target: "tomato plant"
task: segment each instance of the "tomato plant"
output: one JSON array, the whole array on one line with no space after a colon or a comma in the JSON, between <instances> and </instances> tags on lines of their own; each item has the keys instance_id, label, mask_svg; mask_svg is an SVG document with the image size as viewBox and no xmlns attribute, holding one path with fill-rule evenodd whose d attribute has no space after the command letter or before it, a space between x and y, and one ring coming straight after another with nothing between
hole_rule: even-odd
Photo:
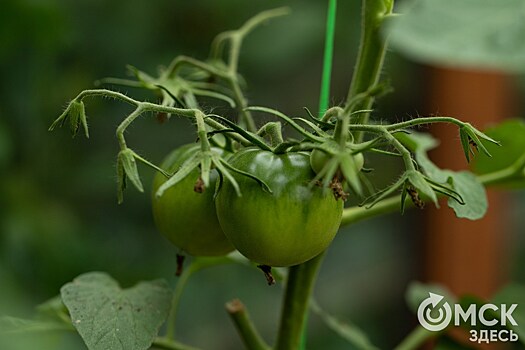
<instances>
[{"instance_id":1,"label":"tomato plant","mask_svg":"<svg viewBox=\"0 0 525 350\"><path fill-rule=\"evenodd\" d=\"M154 180L152 191L152 199L153 215L156 226L161 233L177 247L186 253L196 256L211 256L224 255L234 249L222 231L215 213L215 205L213 197L214 191L210 190L206 191L203 187L199 172L195 169L182 180L182 181L171 187L161 196L157 196L156 193L160 186L166 182L166 178L162 173L157 173ZM171 173L177 171L185 161L189 159L199 149L199 145L189 144L173 150L162 163L161 167ZM214 189L218 176L217 172L214 168L210 175L210 187ZM222 149L214 149L213 151L223 153Z\"/></svg>"},{"instance_id":2,"label":"tomato plant","mask_svg":"<svg viewBox=\"0 0 525 350\"><path fill-rule=\"evenodd\" d=\"M341 220L343 201L335 198L332 194L311 183L315 176L310 168L309 155L305 153L293 153L275 154L271 152L247 147L233 156L230 163L237 168L255 175L267 184L272 193L265 191L253 180L239 175L237 180L242 190L242 196L238 196L231 184L227 180L221 187L217 197L217 215L226 235L239 252L251 260L260 264L271 266L289 266L299 264L311 259L325 250L335 236Z\"/></svg>"},{"instance_id":3,"label":"tomato plant","mask_svg":"<svg viewBox=\"0 0 525 350\"><path fill-rule=\"evenodd\" d=\"M423 208L426 201L438 205L439 197L446 197L457 217L475 220L485 216L488 206L484 187L498 183L523 183L525 160L521 147L512 147L513 159L500 168L481 174L440 169L426 154L438 144L434 138L415 129L422 125L445 123L457 128L460 145L468 163L478 152L490 158L499 141L465 121L449 116L419 117L394 123L372 121L376 100L391 90L381 76L388 44L386 31L392 35L394 43L422 59L428 56L429 33L425 30L427 22L435 19L433 10L437 8L476 17L476 11L484 12L462 0L443 6L441 0L420 0L421 5L404 17L394 13L394 0L363 0L361 38L358 55L346 99L339 105L329 106L331 66L335 25L336 0L329 0L325 51L318 114L293 115L265 106L252 106L244 93L244 80L239 73L240 50L247 35L262 23L289 13L288 7L261 12L239 28L219 34L212 42L209 57L203 60L183 55L176 57L155 76L130 67L134 80L106 79L101 82L143 88L161 101L138 100L114 89L97 88L81 91L49 128L68 125L74 137L80 129L89 138L85 101L94 97L106 97L125 103L133 108L116 129L119 151L117 157L118 203L122 202L127 183L144 192L139 167L144 165L156 172L152 193L154 219L159 231L182 252L195 256L172 290L162 281L142 282L131 288L122 288L108 274L96 272L84 274L64 286L59 297L43 305L50 324L76 330L90 350L137 349L192 349L175 339L174 327L178 304L188 279L202 269L223 264L260 265L271 282L271 267L288 267L275 270L275 278L285 285L281 318L273 350L293 350L304 348L308 311L314 310L328 326L359 349L376 349L365 335L324 312L311 297L317 275L325 254L340 226L350 225L367 218L411 207ZM134 150L126 139L129 126L143 115L160 115L165 119L179 117L191 120L197 142L174 150L161 165L156 165ZM494 40L485 29L504 25L497 21L489 21L471 41L474 54L458 59L459 63L515 69L525 66L522 54L501 60L497 49L479 56L487 47L486 38L506 46L507 40ZM242 303L234 300L227 308L247 349L264 350L271 348L258 333ZM398 159L401 170L385 188L377 189L367 176L363 161L371 154ZM417 328L398 345L397 350L415 349L428 338L440 336ZM458 49L440 41L434 55L453 61ZM440 15L445 23L462 18L454 13ZM256 114L264 114L274 119L260 124ZM344 208L343 202L349 197L359 204ZM216 101L221 108L208 109L209 100ZM521 22L508 35L513 37Z\"/></svg>"}]
</instances>

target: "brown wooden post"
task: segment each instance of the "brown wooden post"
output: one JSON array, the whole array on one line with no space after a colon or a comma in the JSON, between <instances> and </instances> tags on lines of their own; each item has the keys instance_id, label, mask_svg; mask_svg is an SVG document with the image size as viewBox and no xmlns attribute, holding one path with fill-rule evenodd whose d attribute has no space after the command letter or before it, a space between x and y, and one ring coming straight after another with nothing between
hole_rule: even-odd
<instances>
[{"instance_id":1,"label":"brown wooden post","mask_svg":"<svg viewBox=\"0 0 525 350\"><path fill-rule=\"evenodd\" d=\"M505 215L507 207L504 193L488 190L489 211L483 219L476 221L456 218L452 210L447 209L446 200L440 200L441 209L427 208L425 219L426 244L425 249L425 277L427 281L444 285L457 295L472 294L482 298L488 299L498 290L507 278L509 260L507 252L509 238ZM510 78L502 74L485 72L467 71L439 68L430 68L428 72L428 94L426 114L454 116L467 121L481 129L491 124L500 121L512 111L512 91ZM441 167L456 170L468 168L460 145L457 128L444 125L435 125L431 130L442 142L439 148L431 152L431 158ZM468 342L468 335L460 329L452 329L450 334L460 341ZM494 344L483 346L475 344L481 349L495 349Z\"/></svg>"},{"instance_id":2,"label":"brown wooden post","mask_svg":"<svg viewBox=\"0 0 525 350\"><path fill-rule=\"evenodd\" d=\"M476 221L455 218L453 212L446 207L446 203L442 201L441 210L429 209L426 216L426 280L445 284L456 294L471 293L484 298L489 298L501 285L507 277L508 261L505 254L508 237L505 222L506 203L504 194L489 189L489 211L484 219ZM482 129L491 124L500 121L512 111L512 91L510 78L502 74L437 68L433 68L428 71L429 95L426 112L432 114L454 116L470 122L477 127ZM441 125L432 128L432 132L442 141L441 146L430 154L433 160L442 167L456 170L467 168L466 161L460 146L456 127Z\"/></svg>"}]
</instances>

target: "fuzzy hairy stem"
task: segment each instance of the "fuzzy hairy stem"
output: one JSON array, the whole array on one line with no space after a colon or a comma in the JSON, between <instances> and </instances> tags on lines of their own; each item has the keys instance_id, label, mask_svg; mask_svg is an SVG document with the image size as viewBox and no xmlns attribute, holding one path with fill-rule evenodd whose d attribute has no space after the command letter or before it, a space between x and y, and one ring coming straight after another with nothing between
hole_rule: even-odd
<instances>
[{"instance_id":1,"label":"fuzzy hairy stem","mask_svg":"<svg viewBox=\"0 0 525 350\"><path fill-rule=\"evenodd\" d=\"M381 36L380 32L383 21L388 15L392 13L393 5L393 0L363 0L362 11L362 30L359 51L356 65L347 97L345 114L349 117L352 112L358 110L368 110L372 107L375 98L371 96L366 97L354 104L349 103L358 95L367 92L378 83L386 51L386 42ZM357 115L352 122L358 124L363 124L367 123L370 113L368 112ZM359 132L355 132L355 142L360 142L363 135Z\"/></svg>"}]
</instances>

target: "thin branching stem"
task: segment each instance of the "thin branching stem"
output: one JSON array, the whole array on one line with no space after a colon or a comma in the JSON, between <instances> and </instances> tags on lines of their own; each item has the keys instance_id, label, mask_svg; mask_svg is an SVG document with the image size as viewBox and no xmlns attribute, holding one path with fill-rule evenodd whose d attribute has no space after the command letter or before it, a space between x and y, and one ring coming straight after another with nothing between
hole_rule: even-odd
<instances>
[{"instance_id":1,"label":"thin branching stem","mask_svg":"<svg viewBox=\"0 0 525 350\"><path fill-rule=\"evenodd\" d=\"M240 300L236 299L226 303L226 309L237 329L247 350L270 350L270 348L264 341L255 327L244 304Z\"/></svg>"}]
</instances>

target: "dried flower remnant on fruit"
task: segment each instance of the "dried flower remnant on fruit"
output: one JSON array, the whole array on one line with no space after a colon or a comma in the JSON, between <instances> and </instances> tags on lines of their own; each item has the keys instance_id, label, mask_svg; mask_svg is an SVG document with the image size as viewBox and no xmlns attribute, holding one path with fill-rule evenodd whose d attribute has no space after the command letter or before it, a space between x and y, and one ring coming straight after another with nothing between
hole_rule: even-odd
<instances>
[{"instance_id":1,"label":"dried flower remnant on fruit","mask_svg":"<svg viewBox=\"0 0 525 350\"><path fill-rule=\"evenodd\" d=\"M407 189L407 191L412 201L417 208L422 209L424 208L425 204L421 199L418 192L417 191L414 187L410 186L408 186Z\"/></svg>"},{"instance_id":2,"label":"dried flower remnant on fruit","mask_svg":"<svg viewBox=\"0 0 525 350\"><path fill-rule=\"evenodd\" d=\"M264 274L268 284L270 286L274 284L275 284L275 279L272 273L272 269L270 266L266 265L258 265L257 267L262 270Z\"/></svg>"},{"instance_id":3,"label":"dried flower remnant on fruit","mask_svg":"<svg viewBox=\"0 0 525 350\"><path fill-rule=\"evenodd\" d=\"M202 177L199 177L195 183L194 187L194 191L197 193L202 193L204 192L206 188L203 180Z\"/></svg>"},{"instance_id":4,"label":"dried flower remnant on fruit","mask_svg":"<svg viewBox=\"0 0 525 350\"><path fill-rule=\"evenodd\" d=\"M176 269L175 276L179 277L183 272L184 263L185 259L185 256L181 254L177 254L176 257L177 268Z\"/></svg>"}]
</instances>

